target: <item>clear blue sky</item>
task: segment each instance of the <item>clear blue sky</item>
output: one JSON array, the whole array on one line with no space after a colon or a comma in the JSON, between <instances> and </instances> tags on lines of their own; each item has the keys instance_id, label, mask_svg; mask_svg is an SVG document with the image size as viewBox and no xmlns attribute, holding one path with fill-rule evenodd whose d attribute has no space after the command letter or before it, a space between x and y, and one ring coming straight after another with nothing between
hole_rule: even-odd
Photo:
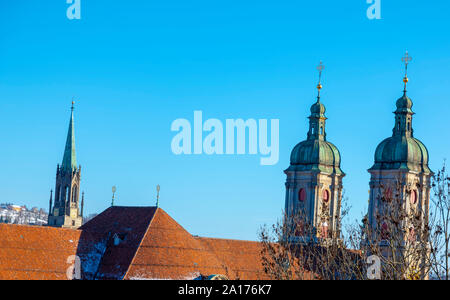
<instances>
[{"instance_id":1,"label":"clear blue sky","mask_svg":"<svg viewBox=\"0 0 450 300\"><path fill-rule=\"evenodd\" d=\"M288 168L291 149L307 135L309 107L315 101L317 74L315 67L321 59L325 64L322 99L327 108L328 139L341 149L342 168L347 174L343 182L352 207L352 219L360 218L367 210L369 173L377 143L392 134L395 100L401 96L403 68L400 60L406 48L414 58L410 66L409 96L414 100L414 133L429 149L432 169L436 170L450 153L449 127L450 123L449 86L450 52L449 25L450 1L442 1L382 0L382 20L368 20L366 16L367 1L242 1L227 0L159 1L140 0L128 1L82 0L82 19L70 21L66 17L66 0L1 0L0 9L0 201L48 208L49 190L54 189L56 165L61 163L69 118L71 97L77 98L75 114L78 162L82 167L82 188L86 193L86 209L88 213L101 212L111 204L111 185L117 185L118 205L146 206L155 204L155 185L161 184L161 206L191 233L206 236L255 240L261 223L272 223L279 217L284 206L284 169ZM280 119L280 160L276 166L260 166L258 156L174 156L170 147L174 133L170 131L171 122L178 118L193 119L193 110L202 110L205 118Z\"/></svg>"}]
</instances>

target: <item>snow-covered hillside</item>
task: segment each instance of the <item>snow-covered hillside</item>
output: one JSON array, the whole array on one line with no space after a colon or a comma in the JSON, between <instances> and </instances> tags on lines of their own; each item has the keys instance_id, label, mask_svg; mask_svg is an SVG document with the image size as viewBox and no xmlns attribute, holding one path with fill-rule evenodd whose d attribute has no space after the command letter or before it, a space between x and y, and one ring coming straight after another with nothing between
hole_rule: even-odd
<instances>
[{"instance_id":1,"label":"snow-covered hillside","mask_svg":"<svg viewBox=\"0 0 450 300\"><path fill-rule=\"evenodd\" d=\"M36 208L29 209L24 206L19 206L11 204L0 204L0 223L18 224L27 225L43 225L47 224L48 214L45 210Z\"/></svg>"}]
</instances>

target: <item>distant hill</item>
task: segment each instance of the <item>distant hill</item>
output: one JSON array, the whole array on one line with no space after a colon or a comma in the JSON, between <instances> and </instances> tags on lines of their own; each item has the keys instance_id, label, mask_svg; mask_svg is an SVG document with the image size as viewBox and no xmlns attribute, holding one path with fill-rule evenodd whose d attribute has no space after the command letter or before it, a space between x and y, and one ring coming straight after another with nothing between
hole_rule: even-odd
<instances>
[{"instance_id":1,"label":"distant hill","mask_svg":"<svg viewBox=\"0 0 450 300\"><path fill-rule=\"evenodd\" d=\"M0 203L0 223L16 224L27 225L36 225L41 226L47 224L48 217L48 213L43 209L34 207L29 209L25 206L21 206L8 203Z\"/></svg>"}]
</instances>

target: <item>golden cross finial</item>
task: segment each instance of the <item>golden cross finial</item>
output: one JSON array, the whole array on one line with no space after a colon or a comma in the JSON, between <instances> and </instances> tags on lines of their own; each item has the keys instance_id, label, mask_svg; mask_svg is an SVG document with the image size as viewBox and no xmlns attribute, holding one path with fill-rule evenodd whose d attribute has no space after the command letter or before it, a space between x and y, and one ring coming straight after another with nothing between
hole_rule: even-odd
<instances>
[{"instance_id":1,"label":"golden cross finial","mask_svg":"<svg viewBox=\"0 0 450 300\"><path fill-rule=\"evenodd\" d=\"M405 66L405 77L403 78L404 86L404 93L406 93L406 90L407 84L409 80L407 74L408 65L412 60L412 58L409 54L407 50L404 57L402 57L402 62L404 62Z\"/></svg>"},{"instance_id":2,"label":"golden cross finial","mask_svg":"<svg viewBox=\"0 0 450 300\"><path fill-rule=\"evenodd\" d=\"M324 71L325 66L324 66L322 61L321 60L318 66L317 65L317 69L319 72L319 81L317 86L318 92L318 96L317 98L319 102L320 99L320 92L322 88L321 79L323 69Z\"/></svg>"},{"instance_id":3,"label":"golden cross finial","mask_svg":"<svg viewBox=\"0 0 450 300\"><path fill-rule=\"evenodd\" d=\"M71 108L73 112L74 108L75 101L73 96L72 101L72 105Z\"/></svg>"}]
</instances>

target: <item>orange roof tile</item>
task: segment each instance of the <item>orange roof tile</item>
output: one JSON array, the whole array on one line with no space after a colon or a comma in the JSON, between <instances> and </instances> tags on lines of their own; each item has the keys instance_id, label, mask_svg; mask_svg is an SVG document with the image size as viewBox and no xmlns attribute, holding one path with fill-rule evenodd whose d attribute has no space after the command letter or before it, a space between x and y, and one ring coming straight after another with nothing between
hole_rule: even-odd
<instances>
[{"instance_id":1,"label":"orange roof tile","mask_svg":"<svg viewBox=\"0 0 450 300\"><path fill-rule=\"evenodd\" d=\"M15 225L0 224L0 279L6 280L11 279L31 280L44 279L67 279L66 270L70 266L67 262L68 257L76 254L79 240L81 232L75 230L44 227L38 227Z\"/></svg>"},{"instance_id":2,"label":"orange roof tile","mask_svg":"<svg viewBox=\"0 0 450 300\"><path fill-rule=\"evenodd\" d=\"M194 237L161 209L153 207L111 207L84 225L78 230L0 224L0 279L67 279L66 272L70 265L66 262L69 256L76 255L81 258L82 279L190 279L203 275L221 274L233 279L265 279L261 262L260 245L256 242Z\"/></svg>"},{"instance_id":3,"label":"orange roof tile","mask_svg":"<svg viewBox=\"0 0 450 300\"><path fill-rule=\"evenodd\" d=\"M96 274L90 274L97 279L104 279L115 280L122 279L129 267L131 262L154 215L156 210L154 207L110 207L102 213L80 228L84 232L95 233L101 238L97 241L104 244L105 248Z\"/></svg>"},{"instance_id":4,"label":"orange roof tile","mask_svg":"<svg viewBox=\"0 0 450 300\"><path fill-rule=\"evenodd\" d=\"M265 273L263 267L261 257L262 245L258 242L225 239L207 238L202 238L198 237L197 239L223 263L227 268L227 277L231 279L260 280L269 279Z\"/></svg>"},{"instance_id":5,"label":"orange roof tile","mask_svg":"<svg viewBox=\"0 0 450 300\"><path fill-rule=\"evenodd\" d=\"M226 270L224 266L213 253L204 247L202 243L197 240L167 214L162 209L158 209L155 214L124 279L191 279L197 277L201 274L224 274Z\"/></svg>"}]
</instances>

